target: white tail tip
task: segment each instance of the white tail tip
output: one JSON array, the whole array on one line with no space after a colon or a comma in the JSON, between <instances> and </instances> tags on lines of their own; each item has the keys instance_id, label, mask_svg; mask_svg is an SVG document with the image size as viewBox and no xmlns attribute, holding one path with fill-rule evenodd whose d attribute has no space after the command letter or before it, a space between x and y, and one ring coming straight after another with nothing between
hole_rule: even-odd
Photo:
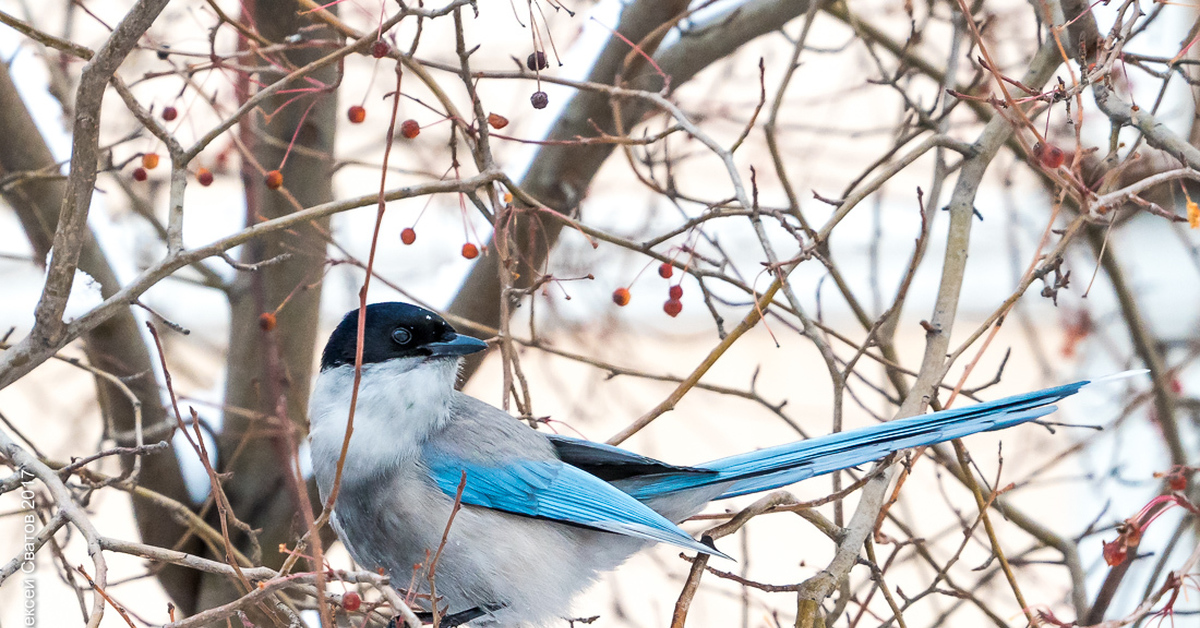
<instances>
[{"instance_id":1,"label":"white tail tip","mask_svg":"<svg viewBox=\"0 0 1200 628\"><path fill-rule=\"evenodd\" d=\"M1112 382L1150 373L1149 369L1136 369L1134 370L1129 370L1112 374L1091 380L1083 388L1088 388L1099 385L1105 385Z\"/></svg>"}]
</instances>

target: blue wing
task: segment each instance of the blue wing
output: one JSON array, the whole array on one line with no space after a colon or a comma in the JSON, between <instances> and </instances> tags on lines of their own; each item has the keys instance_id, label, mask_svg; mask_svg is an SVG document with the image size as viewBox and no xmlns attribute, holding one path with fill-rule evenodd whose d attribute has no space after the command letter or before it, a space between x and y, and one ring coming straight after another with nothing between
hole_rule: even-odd
<instances>
[{"instance_id":1,"label":"blue wing","mask_svg":"<svg viewBox=\"0 0 1200 628\"><path fill-rule=\"evenodd\" d=\"M564 522L651 541L664 542L695 551L727 558L724 554L695 540L681 529L634 498L595 476L557 460L512 460L502 465L482 464L463 460L444 451L430 451L425 457L431 478L446 495L454 498L465 471L466 481L462 495L463 503L515 514Z\"/></svg>"},{"instance_id":2,"label":"blue wing","mask_svg":"<svg viewBox=\"0 0 1200 628\"><path fill-rule=\"evenodd\" d=\"M1054 402L1074 394L1089 382L1083 381L985 403L892 421L864 428L769 448L716 460L699 466L716 473L708 475L668 472L616 480L615 485L640 501L713 484L727 484L719 499L774 489L815 476L877 460L894 451L944 442L978 432L1002 429L1041 417L1056 410Z\"/></svg>"}]
</instances>

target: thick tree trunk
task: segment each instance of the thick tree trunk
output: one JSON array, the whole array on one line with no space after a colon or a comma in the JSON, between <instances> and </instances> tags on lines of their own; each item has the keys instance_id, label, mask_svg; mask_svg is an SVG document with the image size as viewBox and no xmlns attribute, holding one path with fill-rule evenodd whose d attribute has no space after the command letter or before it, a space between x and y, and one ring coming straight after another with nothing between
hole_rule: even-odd
<instances>
[{"instance_id":1,"label":"thick tree trunk","mask_svg":"<svg viewBox=\"0 0 1200 628\"><path fill-rule=\"evenodd\" d=\"M85 335L85 352L91 364L122 379L141 402L144 429L162 424L167 419L152 365L152 357L140 333L137 321L129 310L124 310ZM0 64L0 138L0 177L21 173L58 174L54 158L15 88L5 64ZM35 260L44 260L51 246L66 186L65 178L32 178L2 188L3 197L16 213L32 246ZM174 450L168 450L143 458L140 480L142 486L185 503L188 499ZM186 530L159 508L135 499L133 505L140 535L145 543L172 548ZM97 395L106 423L122 433L132 432L135 425L134 407L122 392L104 379L96 378ZM94 238L89 233L80 252L79 268L100 283L102 295L107 299L119 289L115 274ZM187 600L200 576L196 571L172 566L160 572L161 583L174 600ZM180 548L190 552L198 551L198 544L192 543ZM121 463L127 470L132 464L132 457L124 456ZM132 438L117 442L124 446L134 445Z\"/></svg>"},{"instance_id":2,"label":"thick tree trunk","mask_svg":"<svg viewBox=\"0 0 1200 628\"><path fill-rule=\"evenodd\" d=\"M226 413L219 440L220 470L234 474L224 487L237 516L258 532L262 564L278 568L285 556L278 551L281 544L291 545L303 530L291 460L292 447L306 436L306 415L317 329L322 276L329 223L327 219L251 241L242 249L241 261L252 264L287 253L291 259L240 275L231 296L231 324L226 386L226 405L251 411L255 418L242 413ZM335 91L305 94L265 121L262 115L252 115L244 121L241 135L264 170L281 169L285 188L278 190L266 189L262 174L249 163L243 169L247 206L247 225L332 200L332 167L337 104ZM293 0L259 0L246 4L249 20L264 38L278 43L313 23L298 15ZM231 601L239 593L228 579L207 575L200 588L200 609ZM287 60L297 68L320 57L322 49L289 51ZM262 111L274 112L298 94L285 92L263 102ZM337 67L311 73L309 77L330 86L337 84ZM277 326L269 330L259 323L261 314L276 313ZM304 30L304 38L333 38L333 32ZM294 136L295 142L284 167L278 168ZM263 84L280 79L282 74L261 76ZM239 537L242 550L250 549L244 537ZM310 87L311 83L301 81L295 88Z\"/></svg>"}]
</instances>

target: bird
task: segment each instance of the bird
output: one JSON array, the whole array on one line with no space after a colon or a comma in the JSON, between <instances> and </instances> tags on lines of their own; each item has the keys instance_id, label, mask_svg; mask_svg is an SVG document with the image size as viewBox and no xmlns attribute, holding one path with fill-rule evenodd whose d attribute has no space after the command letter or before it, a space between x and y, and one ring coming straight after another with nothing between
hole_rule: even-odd
<instances>
[{"instance_id":1,"label":"bird","mask_svg":"<svg viewBox=\"0 0 1200 628\"><path fill-rule=\"evenodd\" d=\"M366 305L357 404L330 525L358 565L387 573L392 583L430 596L432 582L443 626L468 624L481 627L540 626L568 616L573 597L635 553L657 542L728 559L713 545L695 539L676 525L716 500L780 488L811 477L875 461L891 453L1021 424L1056 411L1054 403L1081 390L1085 381L743 453L694 466L673 465L606 444L534 430L498 408L455 389L462 357L487 349L487 342L459 333L438 314L410 303L384 302ZM336 480L352 404L360 313L357 309L345 314L324 348L309 407L311 467L322 498L328 500ZM427 575L436 554L435 577Z\"/></svg>"}]
</instances>

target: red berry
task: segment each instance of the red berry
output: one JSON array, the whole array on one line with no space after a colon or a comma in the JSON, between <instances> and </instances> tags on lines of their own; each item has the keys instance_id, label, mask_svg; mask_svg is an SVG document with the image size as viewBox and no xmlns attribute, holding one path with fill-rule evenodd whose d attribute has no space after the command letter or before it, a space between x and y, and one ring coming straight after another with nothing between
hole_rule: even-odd
<instances>
[{"instance_id":1,"label":"red berry","mask_svg":"<svg viewBox=\"0 0 1200 628\"><path fill-rule=\"evenodd\" d=\"M1057 168L1064 164L1065 155L1061 148L1052 146L1047 152L1043 160L1047 167L1052 168Z\"/></svg>"},{"instance_id":2,"label":"red berry","mask_svg":"<svg viewBox=\"0 0 1200 628\"><path fill-rule=\"evenodd\" d=\"M491 127L495 129L502 129L510 123L507 118L495 113L489 113L488 118L488 122Z\"/></svg>"},{"instance_id":3,"label":"red berry","mask_svg":"<svg viewBox=\"0 0 1200 628\"><path fill-rule=\"evenodd\" d=\"M360 595L356 592L350 591L343 595L342 600L342 605L344 609L351 612L356 611L361 607L362 600Z\"/></svg>"},{"instance_id":4,"label":"red berry","mask_svg":"<svg viewBox=\"0 0 1200 628\"><path fill-rule=\"evenodd\" d=\"M541 51L533 52L527 57L526 64L527 68L531 71L537 71L544 70L547 66L547 59L545 53Z\"/></svg>"},{"instance_id":5,"label":"red berry","mask_svg":"<svg viewBox=\"0 0 1200 628\"><path fill-rule=\"evenodd\" d=\"M389 44L382 40L376 40L372 45L371 50L371 54L375 59L380 59L388 55L390 48Z\"/></svg>"},{"instance_id":6,"label":"red berry","mask_svg":"<svg viewBox=\"0 0 1200 628\"><path fill-rule=\"evenodd\" d=\"M276 316L272 313L268 312L260 315L258 320L261 329L265 331L270 331L274 330L277 324Z\"/></svg>"},{"instance_id":7,"label":"red berry","mask_svg":"<svg viewBox=\"0 0 1200 628\"><path fill-rule=\"evenodd\" d=\"M669 287L669 295L670 299L675 300L681 299L683 292L681 285L673 285Z\"/></svg>"},{"instance_id":8,"label":"red berry","mask_svg":"<svg viewBox=\"0 0 1200 628\"><path fill-rule=\"evenodd\" d=\"M266 187L273 190L278 189L283 186L283 174L278 170L273 170L266 173L265 178L264 178Z\"/></svg>"},{"instance_id":9,"label":"red berry","mask_svg":"<svg viewBox=\"0 0 1200 628\"><path fill-rule=\"evenodd\" d=\"M615 304L622 307L626 305L630 302L631 296L629 290L626 288L622 287L615 290L612 294L612 299Z\"/></svg>"},{"instance_id":10,"label":"red berry","mask_svg":"<svg viewBox=\"0 0 1200 628\"><path fill-rule=\"evenodd\" d=\"M163 120L168 121L172 121L176 119L178 115L177 109L173 106L166 106L162 111L161 116Z\"/></svg>"},{"instance_id":11,"label":"red berry","mask_svg":"<svg viewBox=\"0 0 1200 628\"><path fill-rule=\"evenodd\" d=\"M659 266L658 273L662 278L667 279L671 278L673 275L673 266L668 263L663 263Z\"/></svg>"},{"instance_id":12,"label":"red berry","mask_svg":"<svg viewBox=\"0 0 1200 628\"><path fill-rule=\"evenodd\" d=\"M409 227L402 230L400 237L402 242L406 245L410 245L414 243L416 238L416 234L413 228Z\"/></svg>"},{"instance_id":13,"label":"red berry","mask_svg":"<svg viewBox=\"0 0 1200 628\"><path fill-rule=\"evenodd\" d=\"M543 91L535 91L531 97L531 104L536 109L544 109L548 104L548 95Z\"/></svg>"},{"instance_id":14,"label":"red berry","mask_svg":"<svg viewBox=\"0 0 1200 628\"><path fill-rule=\"evenodd\" d=\"M663 308L664 312L673 318L679 315L682 309L682 305L681 301L675 298L671 298L664 303Z\"/></svg>"},{"instance_id":15,"label":"red berry","mask_svg":"<svg viewBox=\"0 0 1200 628\"><path fill-rule=\"evenodd\" d=\"M142 156L142 165L146 170L150 170L154 169L158 166L160 159L159 155L156 153L150 152L152 153L147 153Z\"/></svg>"},{"instance_id":16,"label":"red berry","mask_svg":"<svg viewBox=\"0 0 1200 628\"><path fill-rule=\"evenodd\" d=\"M148 176L147 170L143 167L137 167L132 173L132 177L135 181L142 182L147 180Z\"/></svg>"},{"instance_id":17,"label":"red berry","mask_svg":"<svg viewBox=\"0 0 1200 628\"><path fill-rule=\"evenodd\" d=\"M475 244L468 242L463 245L461 252L462 256L468 260L476 258L479 254L479 249Z\"/></svg>"},{"instance_id":18,"label":"red berry","mask_svg":"<svg viewBox=\"0 0 1200 628\"><path fill-rule=\"evenodd\" d=\"M202 167L198 169L196 175L197 181L203 186L207 187L213 183L214 179L213 173L206 168Z\"/></svg>"},{"instance_id":19,"label":"red berry","mask_svg":"<svg viewBox=\"0 0 1200 628\"><path fill-rule=\"evenodd\" d=\"M1064 151L1059 147L1052 145L1048 145L1038 142L1033 148L1033 155L1038 158L1044 166L1051 169L1055 169L1059 167L1064 163L1065 155Z\"/></svg>"},{"instance_id":20,"label":"red berry","mask_svg":"<svg viewBox=\"0 0 1200 628\"><path fill-rule=\"evenodd\" d=\"M350 122L354 124L362 123L365 119L366 111L365 113L365 108L359 105L350 106L347 112L347 116Z\"/></svg>"},{"instance_id":21,"label":"red berry","mask_svg":"<svg viewBox=\"0 0 1200 628\"><path fill-rule=\"evenodd\" d=\"M414 119L409 119L402 122L400 130L402 136L408 139L412 139L418 136L420 132L420 125Z\"/></svg>"}]
</instances>

